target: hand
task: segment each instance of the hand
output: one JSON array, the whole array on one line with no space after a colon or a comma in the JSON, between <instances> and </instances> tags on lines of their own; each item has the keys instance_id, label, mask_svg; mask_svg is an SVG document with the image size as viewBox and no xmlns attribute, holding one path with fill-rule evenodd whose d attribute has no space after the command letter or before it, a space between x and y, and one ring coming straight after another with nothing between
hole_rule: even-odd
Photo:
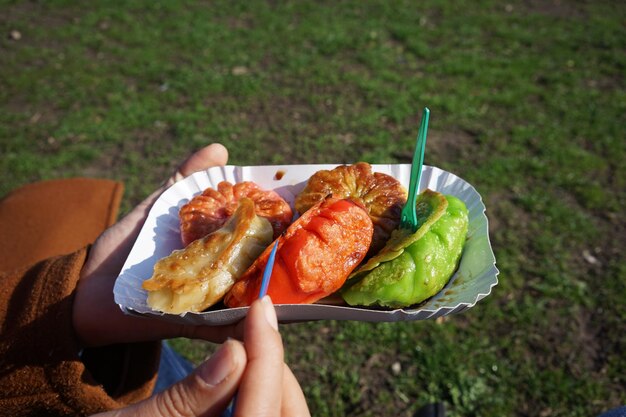
<instances>
[{"instance_id":1,"label":"hand","mask_svg":"<svg viewBox=\"0 0 626 417\"><path fill-rule=\"evenodd\" d=\"M244 344L234 340L226 341L211 358L202 364L188 377L164 391L148 399L126 408L107 413L103 415L120 417L133 416L154 416L158 417L173 416L220 416L237 391L234 416L310 416L304 395L295 377L284 362L282 341L279 333L275 311L268 295L252 304L244 324Z\"/></svg>"},{"instance_id":2,"label":"hand","mask_svg":"<svg viewBox=\"0 0 626 417\"><path fill-rule=\"evenodd\" d=\"M114 283L142 227L150 209L160 194L176 182L193 173L214 166L224 166L228 159L228 153L225 147L219 144L212 144L200 150L189 157L163 185L121 220L103 233L92 246L78 282L74 301L73 324L79 339L86 346L100 346L112 344L145 341L176 337L199 338L215 342L221 342L229 337L234 337L241 334L241 329L233 326L215 327L199 327L187 325L180 325L149 318L142 318L125 315L114 302L113 291Z\"/></svg>"}]
</instances>

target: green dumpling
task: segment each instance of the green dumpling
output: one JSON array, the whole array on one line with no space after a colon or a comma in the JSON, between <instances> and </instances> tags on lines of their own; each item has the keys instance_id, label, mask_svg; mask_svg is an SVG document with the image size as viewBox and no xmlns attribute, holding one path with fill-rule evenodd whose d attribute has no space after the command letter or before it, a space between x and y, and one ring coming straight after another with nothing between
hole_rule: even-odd
<instances>
[{"instance_id":1,"label":"green dumpling","mask_svg":"<svg viewBox=\"0 0 626 417\"><path fill-rule=\"evenodd\" d=\"M433 296L443 288L457 268L463 249L467 234L469 220L468 211L463 201L453 196L441 194L427 189L419 195L416 203L418 221L420 226L414 234L401 229L395 230L384 248L365 264L357 269L348 279L341 292L342 297L349 305L380 306L395 308L407 307L421 302Z\"/></svg>"}]
</instances>

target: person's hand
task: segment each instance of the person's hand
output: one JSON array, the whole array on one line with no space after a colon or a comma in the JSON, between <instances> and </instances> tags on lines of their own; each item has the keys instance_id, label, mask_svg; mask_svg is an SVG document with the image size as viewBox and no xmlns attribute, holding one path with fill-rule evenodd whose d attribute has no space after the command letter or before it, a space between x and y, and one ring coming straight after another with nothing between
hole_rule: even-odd
<instances>
[{"instance_id":1,"label":"person's hand","mask_svg":"<svg viewBox=\"0 0 626 417\"><path fill-rule=\"evenodd\" d=\"M155 340L174 337L199 338L220 343L228 337L234 337L241 334L241 330L233 326L215 327L199 327L175 324L159 320L125 315L114 302L113 291L114 283L134 243L151 207L161 193L176 182L193 173L214 166L222 166L227 163L228 153L225 147L219 144L212 144L196 152L180 165L177 171L157 190L121 220L103 233L92 246L85 264L81 272L74 299L73 324L80 341L86 346L101 346L111 344Z\"/></svg>"},{"instance_id":2,"label":"person's hand","mask_svg":"<svg viewBox=\"0 0 626 417\"><path fill-rule=\"evenodd\" d=\"M310 416L304 395L295 377L284 361L282 340L279 333L275 311L268 295L252 304L245 322L243 345L235 340L227 340L212 357L201 365L191 374L180 382L146 400L125 408L107 413L100 417L152 416L156 417L177 416L183 417L198 416L220 416L237 391L233 416Z\"/></svg>"}]
</instances>

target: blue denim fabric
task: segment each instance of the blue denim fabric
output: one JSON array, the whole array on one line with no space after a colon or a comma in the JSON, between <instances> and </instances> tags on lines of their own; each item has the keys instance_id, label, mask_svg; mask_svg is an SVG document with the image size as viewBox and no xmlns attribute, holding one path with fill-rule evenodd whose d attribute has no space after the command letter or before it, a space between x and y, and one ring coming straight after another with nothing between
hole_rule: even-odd
<instances>
[{"instance_id":1,"label":"blue denim fabric","mask_svg":"<svg viewBox=\"0 0 626 417\"><path fill-rule=\"evenodd\" d=\"M622 406L605 412L599 415L598 417L626 417L626 406Z\"/></svg>"},{"instance_id":2,"label":"blue denim fabric","mask_svg":"<svg viewBox=\"0 0 626 417\"><path fill-rule=\"evenodd\" d=\"M183 379L194 370L194 366L187 360L174 351L167 343L166 341L163 341L157 380L153 393L157 393L166 389L170 386Z\"/></svg>"}]
</instances>

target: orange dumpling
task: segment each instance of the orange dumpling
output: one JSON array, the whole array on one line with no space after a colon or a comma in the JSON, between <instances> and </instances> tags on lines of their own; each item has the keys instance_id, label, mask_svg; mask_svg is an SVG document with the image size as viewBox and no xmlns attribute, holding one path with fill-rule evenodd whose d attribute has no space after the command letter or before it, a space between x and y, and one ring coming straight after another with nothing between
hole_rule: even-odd
<instances>
[{"instance_id":1,"label":"orange dumpling","mask_svg":"<svg viewBox=\"0 0 626 417\"><path fill-rule=\"evenodd\" d=\"M321 201L306 212L290 226L278 239L278 245L274 264L267 292L275 304L295 304L312 303L338 290L344 283L348 276L364 258L369 248L373 232L373 223L360 203L347 199L328 198ZM230 307L249 306L259 295L262 278L273 244L271 244L242 276L235 284L225 298L225 304Z\"/></svg>"},{"instance_id":2,"label":"orange dumpling","mask_svg":"<svg viewBox=\"0 0 626 417\"><path fill-rule=\"evenodd\" d=\"M400 220L400 214L407 198L407 191L398 180L391 176L383 173L373 172L370 164L362 162L351 165L342 165L330 170L322 170L317 172L308 180L307 184L295 200L295 208L301 214L331 194L338 198L349 198L362 202L374 224L374 233L369 255L377 253L383 247L390 236L392 231L398 227Z\"/></svg>"},{"instance_id":3,"label":"orange dumpling","mask_svg":"<svg viewBox=\"0 0 626 417\"><path fill-rule=\"evenodd\" d=\"M237 208L242 198L250 198L254 203L256 214L269 220L272 226L275 239L290 224L293 214L291 207L282 197L272 190L262 190L255 182L248 181L232 184L227 181L223 181L218 184L216 189L208 187L202 194L195 197L180 209L179 214L181 225L181 238L185 246L197 239L201 238L218 229L231 217Z\"/></svg>"}]
</instances>

